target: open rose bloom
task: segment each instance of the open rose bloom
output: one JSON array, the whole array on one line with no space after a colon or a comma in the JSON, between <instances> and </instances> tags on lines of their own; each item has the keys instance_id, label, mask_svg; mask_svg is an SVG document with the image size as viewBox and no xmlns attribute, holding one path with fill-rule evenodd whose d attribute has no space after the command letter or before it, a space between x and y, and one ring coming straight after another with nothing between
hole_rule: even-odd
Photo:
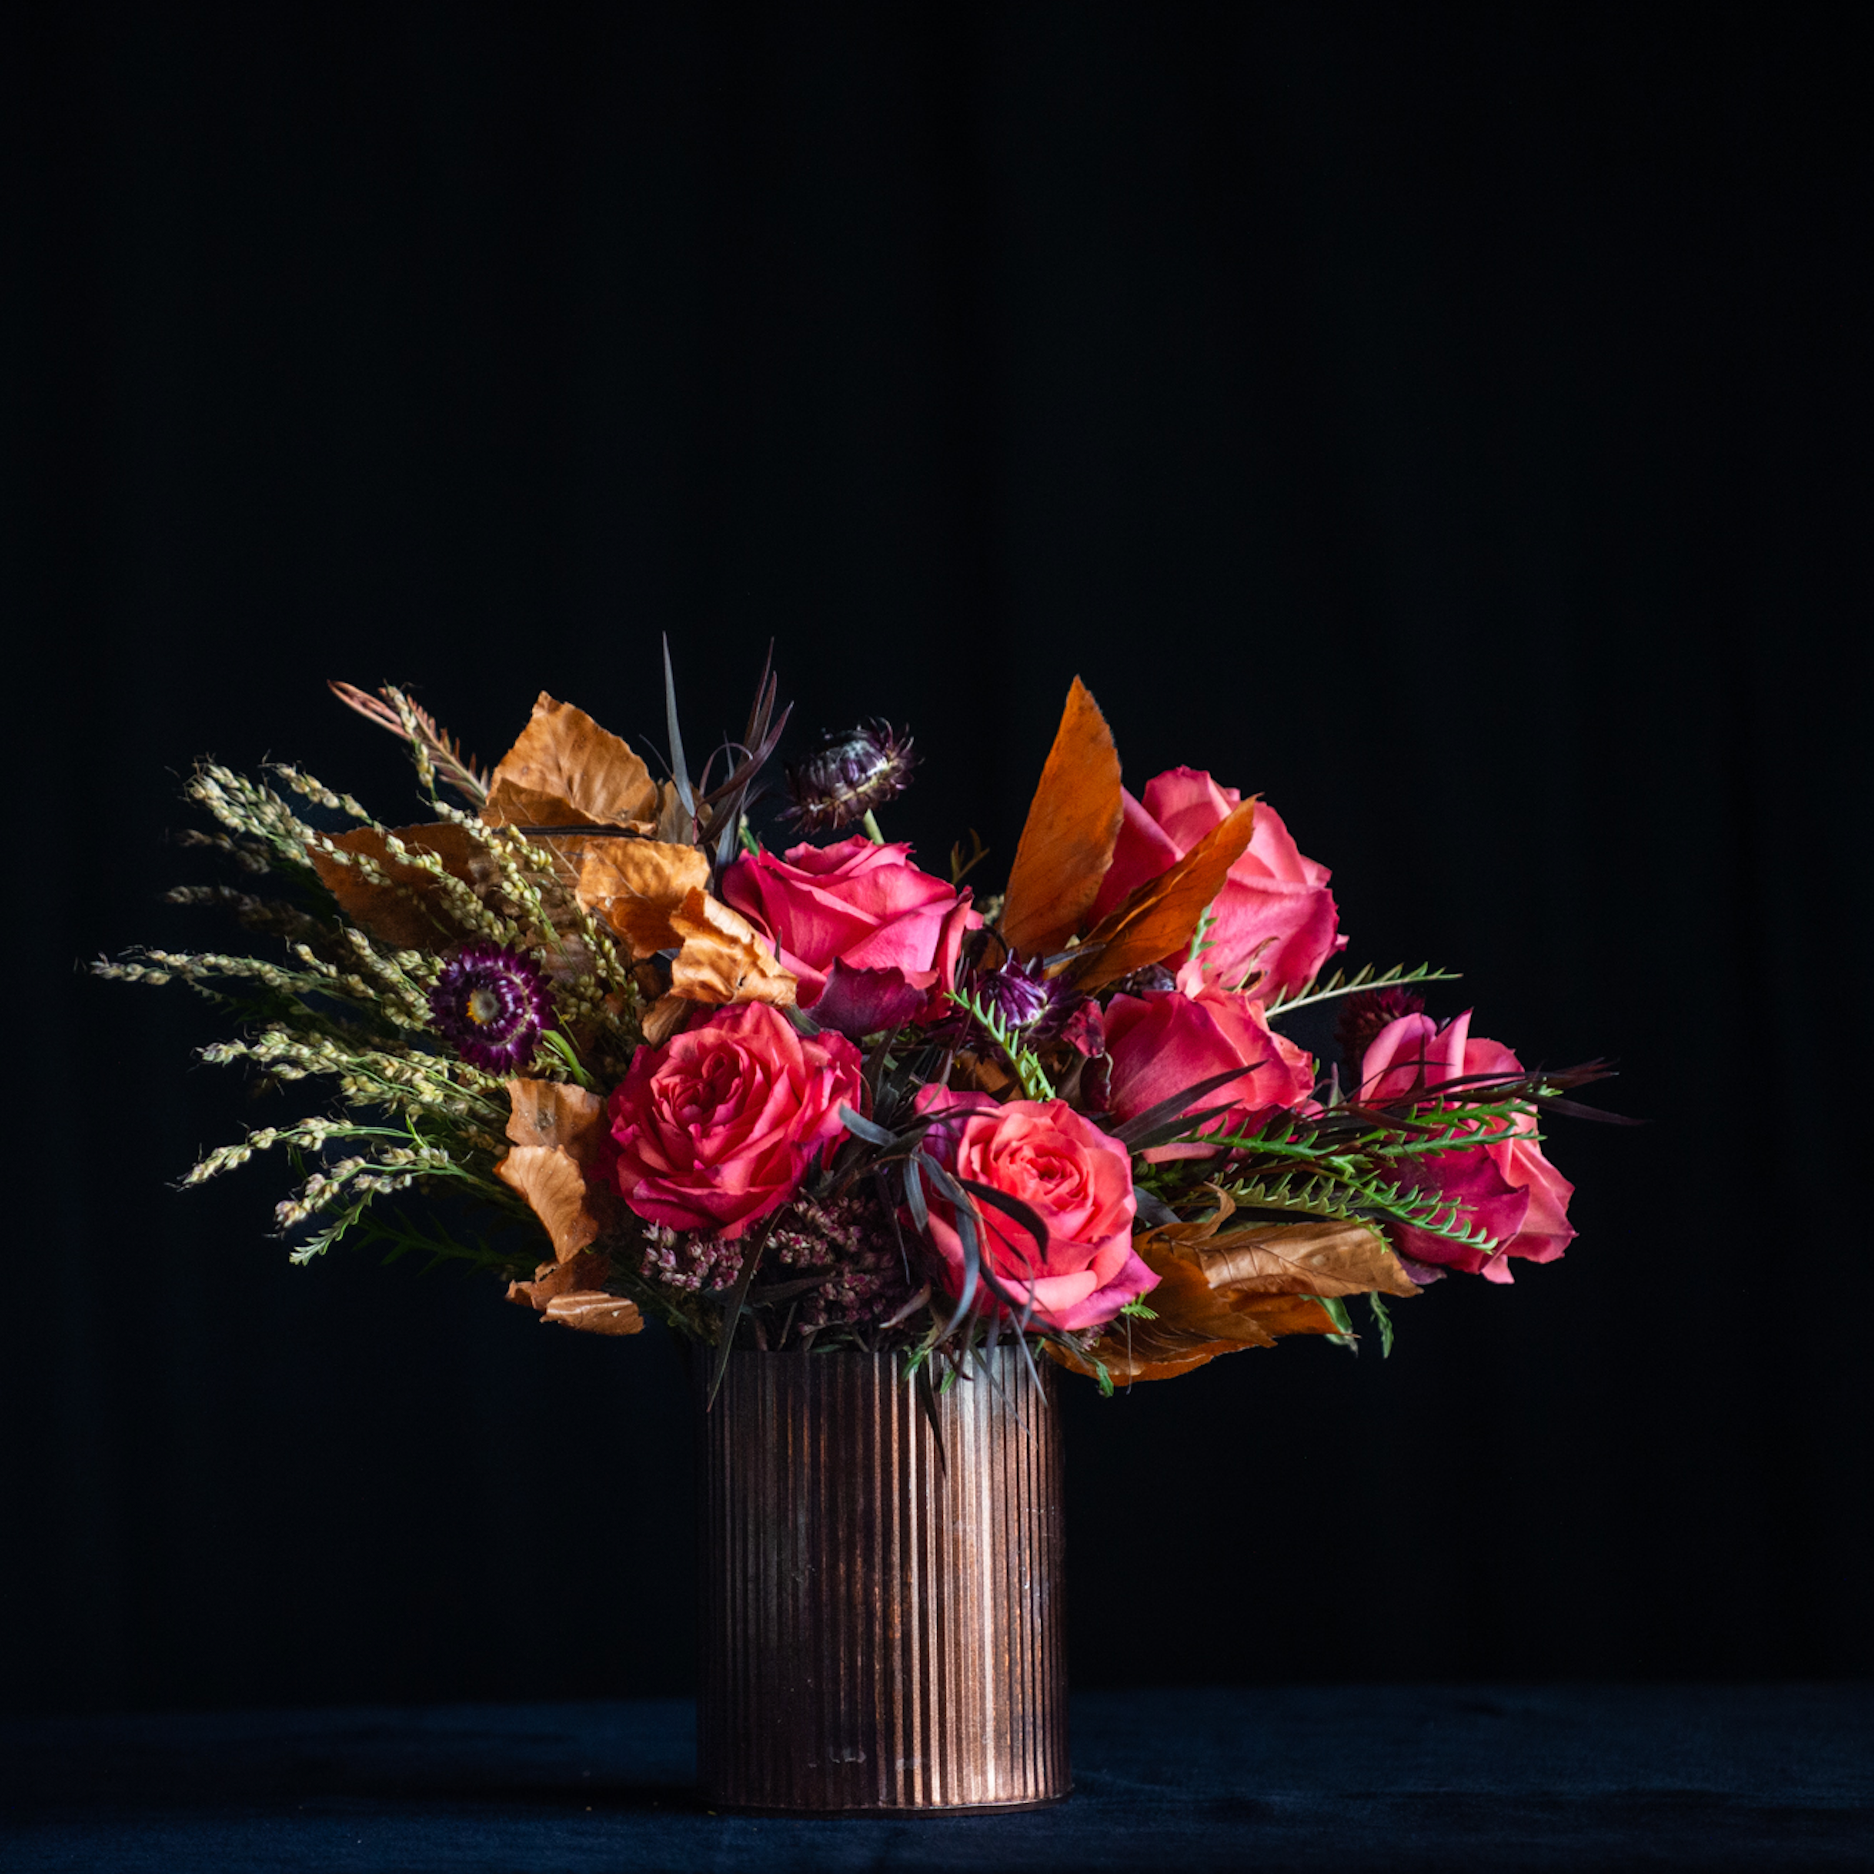
<instances>
[{"instance_id":1,"label":"open rose bloom","mask_svg":"<svg viewBox=\"0 0 1874 1874\"><path fill-rule=\"evenodd\" d=\"M929 1085L916 1096L917 1112L934 1123L926 1134L934 1160L952 1174L1024 1205L1043 1228L1044 1242L991 1199L978 1204L974 1212L983 1282L991 1290L988 1306L1028 1315L1042 1327L1065 1330L1102 1326L1159 1280L1131 1247L1136 1204L1128 1154L1123 1146L1061 1101L997 1100ZM958 1218L959 1206L940 1197L930 1207L929 1230L954 1291L967 1282L970 1258Z\"/></svg>"},{"instance_id":2,"label":"open rose bloom","mask_svg":"<svg viewBox=\"0 0 1874 1874\"><path fill-rule=\"evenodd\" d=\"M190 792L252 865L275 865L318 943L257 963L215 952L102 965L102 974L262 994L252 1036L207 1053L334 1081L338 1106L209 1155L197 1180L281 1141L310 1165L277 1217L305 1257L336 1243L380 1196L439 1188L476 1193L535 1238L506 1259L512 1299L580 1331L633 1334L648 1314L706 1343L784 1351L851 1345L966 1372L974 1348L1008 1335L1105 1384L1168 1376L1289 1335L1391 1334L1387 1307L1448 1274L1509 1281L1512 1266L1553 1262L1572 1240L1571 1186L1548 1159L1543 1124L1602 1070L1530 1071L1510 1048L1424 1010L1437 972L1338 973L1343 935L1327 866L1309 853L1332 832L1205 771L1180 765L1127 788L1108 724L1076 679L1004 879L964 878L974 861L928 864L881 828L918 767L908 732L879 721L828 734L790 770L785 810L769 784L788 718L766 672L741 736L686 768L673 675L665 675L672 761L666 771L573 706L544 694L501 762L483 772L405 695L335 687L347 705L412 744L425 785L451 808L416 826L389 826L347 809L342 831L298 819L280 794L205 767ZM1341 1009L1339 1059L1316 1059L1285 1027L1294 1013L1326 1002ZM292 784L327 811L342 802L299 776Z\"/></svg>"}]
</instances>

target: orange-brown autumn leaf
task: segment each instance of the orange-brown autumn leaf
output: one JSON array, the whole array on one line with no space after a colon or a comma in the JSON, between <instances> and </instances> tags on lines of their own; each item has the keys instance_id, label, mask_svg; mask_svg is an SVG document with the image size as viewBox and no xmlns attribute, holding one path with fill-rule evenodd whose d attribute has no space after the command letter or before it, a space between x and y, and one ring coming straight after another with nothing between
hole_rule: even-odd
<instances>
[{"instance_id":1,"label":"orange-brown autumn leaf","mask_svg":"<svg viewBox=\"0 0 1874 1874\"><path fill-rule=\"evenodd\" d=\"M1343 1220L1220 1228L1235 1207L1231 1205L1201 1223L1166 1226L1134 1240L1139 1252L1151 1262L1153 1250L1169 1252L1198 1268L1212 1289L1242 1296L1314 1295L1336 1298L1373 1291L1406 1298L1419 1293L1379 1231L1366 1224Z\"/></svg>"},{"instance_id":2,"label":"orange-brown autumn leaf","mask_svg":"<svg viewBox=\"0 0 1874 1874\"><path fill-rule=\"evenodd\" d=\"M510 1101L510 1115L504 1132L514 1146L565 1149L583 1166L602 1148L607 1136L606 1104L599 1094L571 1084L517 1077L505 1082Z\"/></svg>"},{"instance_id":3,"label":"orange-brown autumn leaf","mask_svg":"<svg viewBox=\"0 0 1874 1874\"><path fill-rule=\"evenodd\" d=\"M1218 1210L1208 1219L1153 1230L1135 1238L1135 1249L1161 1279L1143 1299L1157 1318L1123 1320L1108 1326L1083 1363L1061 1354L1065 1363L1087 1372L1104 1363L1116 1383L1177 1376L1220 1355L1251 1346L1268 1346L1287 1334L1337 1331L1320 1299L1377 1291L1404 1298L1418 1292L1378 1232L1365 1224L1337 1221L1224 1228L1237 1206L1220 1190Z\"/></svg>"},{"instance_id":4,"label":"orange-brown autumn leaf","mask_svg":"<svg viewBox=\"0 0 1874 1874\"><path fill-rule=\"evenodd\" d=\"M654 1047L664 1045L703 1005L678 995L667 993L654 1002L644 1013L640 1025L645 1044Z\"/></svg>"},{"instance_id":5,"label":"orange-brown autumn leaf","mask_svg":"<svg viewBox=\"0 0 1874 1874\"><path fill-rule=\"evenodd\" d=\"M1125 1319L1108 1327L1083 1361L1050 1343L1049 1350L1064 1364L1089 1375L1102 1363L1116 1384L1175 1377L1226 1353L1274 1345L1278 1338L1297 1333L1328 1334L1336 1331L1335 1323L1319 1300L1311 1296L1241 1297L1212 1289L1195 1266L1165 1252L1145 1256L1162 1278L1143 1300L1158 1314L1156 1319Z\"/></svg>"},{"instance_id":6,"label":"orange-brown autumn leaf","mask_svg":"<svg viewBox=\"0 0 1874 1874\"><path fill-rule=\"evenodd\" d=\"M548 1232L558 1262L567 1262L605 1233L615 1219L615 1201L610 1191L587 1181L587 1169L606 1139L605 1103L597 1094L575 1086L517 1077L506 1084L511 1106L505 1134L514 1145L496 1168L496 1175L524 1198Z\"/></svg>"},{"instance_id":7,"label":"orange-brown autumn leaf","mask_svg":"<svg viewBox=\"0 0 1874 1874\"><path fill-rule=\"evenodd\" d=\"M1230 868L1247 848L1251 837L1256 803L1253 799L1240 804L1168 870L1138 887L1087 935L1087 962L1074 972L1075 986L1090 991L1188 948L1204 911L1221 889Z\"/></svg>"},{"instance_id":8,"label":"orange-brown autumn leaf","mask_svg":"<svg viewBox=\"0 0 1874 1874\"><path fill-rule=\"evenodd\" d=\"M659 790L644 762L619 738L605 730L575 706L558 701L543 691L521 736L496 767L481 818L489 825L568 825L588 823L634 827L649 832L659 813Z\"/></svg>"},{"instance_id":9,"label":"orange-brown autumn leaf","mask_svg":"<svg viewBox=\"0 0 1874 1874\"><path fill-rule=\"evenodd\" d=\"M547 1262L538 1265L533 1280L509 1282L506 1299L544 1312L551 1301L562 1295L599 1288L609 1274L609 1258L600 1253L581 1251L565 1261Z\"/></svg>"},{"instance_id":10,"label":"orange-brown autumn leaf","mask_svg":"<svg viewBox=\"0 0 1874 1874\"><path fill-rule=\"evenodd\" d=\"M679 845L656 840L600 838L585 845L576 891L579 899L623 939L637 959L680 944L683 938L671 928L671 913L682 907L691 891L706 888L710 876L707 853L695 845Z\"/></svg>"},{"instance_id":11,"label":"orange-brown autumn leaf","mask_svg":"<svg viewBox=\"0 0 1874 1874\"><path fill-rule=\"evenodd\" d=\"M547 1231L558 1260L565 1260L591 1244L603 1233L606 1219L603 1213L604 1194L592 1190L578 1161L564 1149L516 1146L496 1166L496 1176L525 1199Z\"/></svg>"},{"instance_id":12,"label":"orange-brown autumn leaf","mask_svg":"<svg viewBox=\"0 0 1874 1874\"><path fill-rule=\"evenodd\" d=\"M1091 694L1076 676L1025 822L1010 875L999 927L1010 948L1028 959L1045 955L1063 946L1092 906L1111 861L1123 814L1120 764L1111 733Z\"/></svg>"},{"instance_id":13,"label":"orange-brown autumn leaf","mask_svg":"<svg viewBox=\"0 0 1874 1874\"><path fill-rule=\"evenodd\" d=\"M315 848L308 851L312 864L347 916L369 934L398 949L433 948L468 934L451 916L436 879L418 867L390 855L383 832L367 825L334 837L332 847L375 862L390 882L380 884L326 851ZM470 833L456 824L444 822L393 829L394 835L407 848L435 855L450 874L475 886L493 882L494 867Z\"/></svg>"},{"instance_id":14,"label":"orange-brown autumn leaf","mask_svg":"<svg viewBox=\"0 0 1874 1874\"><path fill-rule=\"evenodd\" d=\"M644 1323L636 1302L600 1291L567 1293L549 1300L544 1312L545 1320L578 1330L611 1335L626 1335L640 1332Z\"/></svg>"},{"instance_id":15,"label":"orange-brown autumn leaf","mask_svg":"<svg viewBox=\"0 0 1874 1874\"><path fill-rule=\"evenodd\" d=\"M700 889L691 889L669 921L682 946L672 965L670 994L684 1000L714 1006L745 1002L765 1002L781 1008L795 1006L797 979L776 960L755 929L745 918Z\"/></svg>"}]
</instances>

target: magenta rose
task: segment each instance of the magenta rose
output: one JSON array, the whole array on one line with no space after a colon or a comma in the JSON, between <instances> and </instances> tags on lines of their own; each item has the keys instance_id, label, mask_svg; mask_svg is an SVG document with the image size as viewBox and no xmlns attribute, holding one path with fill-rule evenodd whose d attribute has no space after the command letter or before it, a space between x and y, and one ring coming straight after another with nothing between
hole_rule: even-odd
<instances>
[{"instance_id":1,"label":"magenta rose","mask_svg":"<svg viewBox=\"0 0 1874 1874\"><path fill-rule=\"evenodd\" d=\"M1301 1107L1311 1096L1315 1066L1310 1054L1268 1028L1261 1001L1208 984L1192 995L1177 990L1114 996L1105 1013L1106 1048L1112 1065L1107 1107L1114 1121L1122 1124L1231 1066L1242 1066L1242 1076L1190 1102L1192 1111L1228 1104L1231 1109L1205 1130L1244 1133L1257 1129L1278 1109ZM1156 1148L1145 1155L1152 1160L1206 1156L1214 1149L1193 1143ZM1180 981L1195 987L1195 972L1184 972Z\"/></svg>"},{"instance_id":2,"label":"magenta rose","mask_svg":"<svg viewBox=\"0 0 1874 1874\"><path fill-rule=\"evenodd\" d=\"M731 1240L790 1199L820 1150L842 1135L841 1102L862 1111L861 1056L841 1034L803 1037L777 1009L764 1004L744 1004L722 1010L657 1047L641 1046L609 1102L617 1188L629 1207L647 1221L681 1230L706 1229Z\"/></svg>"},{"instance_id":3,"label":"magenta rose","mask_svg":"<svg viewBox=\"0 0 1874 1874\"><path fill-rule=\"evenodd\" d=\"M857 1036L918 1017L947 1014L942 994L953 984L962 937L983 923L965 893L911 865L908 844L876 844L861 835L823 847L802 843L781 856L765 852L740 857L722 878L721 897L769 937L781 962L799 978L798 999L823 1024Z\"/></svg>"},{"instance_id":4,"label":"magenta rose","mask_svg":"<svg viewBox=\"0 0 1874 1874\"><path fill-rule=\"evenodd\" d=\"M1518 1135L1473 1148L1417 1158L1406 1181L1466 1206L1476 1221L1500 1242L1494 1254L1417 1229L1390 1225L1388 1232L1416 1280L1433 1279L1446 1268L1481 1274L1496 1282L1511 1282L1510 1258L1546 1262L1559 1257L1576 1233L1565 1216L1573 1187L1546 1159L1537 1140L1535 1117L1524 1113L1510 1123L1492 1123L1488 1130ZM1441 1029L1424 1014L1408 1014L1392 1021L1368 1045L1361 1066L1360 1100L1374 1104L1435 1095L1439 1085L1466 1075L1520 1075L1524 1069L1513 1052L1498 1042L1469 1036L1469 1010Z\"/></svg>"},{"instance_id":5,"label":"magenta rose","mask_svg":"<svg viewBox=\"0 0 1874 1874\"><path fill-rule=\"evenodd\" d=\"M1232 867L1212 909L1215 920L1202 961L1206 975L1222 984L1237 985L1252 972L1261 972L1252 987L1261 999L1303 986L1348 940L1338 933L1337 909L1328 887L1329 869L1302 856L1274 808L1258 803L1250 845ZM1157 776L1146 784L1143 803L1124 792L1124 816L1112 863L1093 907L1096 919L1113 910L1134 888L1163 873L1242 802L1239 790L1218 787L1209 774L1180 766Z\"/></svg>"},{"instance_id":6,"label":"magenta rose","mask_svg":"<svg viewBox=\"0 0 1874 1874\"><path fill-rule=\"evenodd\" d=\"M1135 1204L1129 1155L1124 1146L1060 1101L998 1103L986 1095L926 1086L914 1102L919 1113L939 1116L926 1135L926 1147L946 1170L1026 1203L1048 1228L1046 1259L1038 1262L1036 1241L1012 1216L980 1201L984 1264L1006 1295L1031 1308L1035 1323L1064 1332L1098 1327L1114 1318L1127 1302L1153 1288L1159 1279L1131 1247ZM930 1193L930 1233L945 1264L951 1296L961 1296L966 1264L952 1208Z\"/></svg>"}]
</instances>

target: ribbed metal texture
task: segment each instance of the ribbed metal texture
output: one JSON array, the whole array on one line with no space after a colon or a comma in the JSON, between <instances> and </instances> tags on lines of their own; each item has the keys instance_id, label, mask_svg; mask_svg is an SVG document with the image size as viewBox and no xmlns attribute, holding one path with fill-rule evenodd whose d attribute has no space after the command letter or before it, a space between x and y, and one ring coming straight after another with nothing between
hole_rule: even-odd
<instances>
[{"instance_id":1,"label":"ribbed metal texture","mask_svg":"<svg viewBox=\"0 0 1874 1874\"><path fill-rule=\"evenodd\" d=\"M1062 1599L1061 1448L1049 1370L1039 1398L1019 1348L986 1356L993 1378L958 1383L935 1402L944 1456L895 1355L735 1353L702 1431L703 1636L699 1739L704 1787L718 1806L823 1812L1034 1806L1069 1791Z\"/></svg>"}]
</instances>

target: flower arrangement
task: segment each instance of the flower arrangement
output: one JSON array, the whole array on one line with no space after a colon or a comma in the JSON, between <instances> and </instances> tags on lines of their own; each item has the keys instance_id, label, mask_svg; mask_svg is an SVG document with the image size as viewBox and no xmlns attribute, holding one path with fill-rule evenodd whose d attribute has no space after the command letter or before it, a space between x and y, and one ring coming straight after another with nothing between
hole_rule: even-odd
<instances>
[{"instance_id":1,"label":"flower arrangement","mask_svg":"<svg viewBox=\"0 0 1874 1874\"><path fill-rule=\"evenodd\" d=\"M1108 724L1076 679L1001 894L974 900L980 842L939 877L882 834L877 816L913 779L912 742L881 722L830 737L787 770L787 819L805 838L781 852L762 845L749 819L789 719L765 670L743 735L690 774L666 649L666 777L577 708L542 694L516 744L486 773L405 692L332 685L345 704L406 740L434 818L395 829L292 766L260 782L208 764L186 789L219 827L190 837L232 860L244 882L180 888L174 900L223 906L280 946L276 958L143 950L93 967L106 978L187 984L248 1014L248 1028L203 1058L251 1063L270 1083L329 1082L332 1106L209 1153L186 1177L192 1185L281 1147L302 1175L276 1217L302 1263L345 1238L493 1268L513 1299L574 1330L630 1335L650 1313L727 1358L729 1348L904 1350L910 1370L947 1383L980 1347L1013 1338L1112 1389L1300 1333L1351 1343L1360 1296L1390 1350L1389 1304L1458 1271L1507 1283L1514 1263L1562 1255L1571 1187L1544 1156L1539 1122L1606 1067L1529 1071L1508 1047L1426 1013L1423 991L1447 972L1329 968L1344 947L1326 868L1303 856L1274 808L1181 767L1127 792ZM1286 1016L1337 1000L1339 1063L1327 1071L1281 1030ZM478 1204L474 1231L406 1213L403 1194L455 1191Z\"/></svg>"}]
</instances>

